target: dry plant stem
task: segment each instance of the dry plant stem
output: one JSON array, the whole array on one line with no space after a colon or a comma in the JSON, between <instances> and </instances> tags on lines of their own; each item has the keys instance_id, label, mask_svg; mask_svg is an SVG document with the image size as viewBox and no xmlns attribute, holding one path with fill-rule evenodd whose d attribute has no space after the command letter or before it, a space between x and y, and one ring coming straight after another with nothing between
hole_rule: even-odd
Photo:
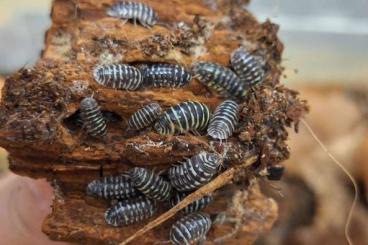
<instances>
[{"instance_id":1,"label":"dry plant stem","mask_svg":"<svg viewBox=\"0 0 368 245\"><path fill-rule=\"evenodd\" d=\"M227 184L231 182L235 175L241 170L251 165L257 161L258 157L257 155L253 155L246 159L244 163L238 166L229 169L221 174L212 181L206 185L202 187L193 193L189 195L179 203L168 211L161 215L156 219L152 221L121 243L119 245L124 245L143 235L148 231L156 227L175 215L178 212L189 204L201 198L209 193L211 193Z\"/></svg>"},{"instance_id":2,"label":"dry plant stem","mask_svg":"<svg viewBox=\"0 0 368 245\"><path fill-rule=\"evenodd\" d=\"M349 232L353 213L358 200L358 185L356 181L350 172L343 166L341 162L336 159L329 151L326 147L318 137L313 130L309 125L304 119L301 119L301 121L307 129L314 139L315 139L322 149L335 164L345 173L352 183L354 188L354 198L346 221L345 228L344 233L345 231L345 237L349 245L353 245L353 242L350 236Z\"/></svg>"}]
</instances>

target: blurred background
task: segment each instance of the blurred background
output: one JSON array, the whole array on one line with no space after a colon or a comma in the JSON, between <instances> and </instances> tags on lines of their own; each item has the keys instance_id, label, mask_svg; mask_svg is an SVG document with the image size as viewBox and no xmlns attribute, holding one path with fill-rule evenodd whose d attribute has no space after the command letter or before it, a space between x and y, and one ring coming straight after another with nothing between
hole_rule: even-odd
<instances>
[{"instance_id":1,"label":"blurred background","mask_svg":"<svg viewBox=\"0 0 368 245\"><path fill-rule=\"evenodd\" d=\"M284 82L290 87L300 91L303 98L309 101L311 111L306 120L329 149L357 179L360 188L358 204L353 217L352 236L355 244L368 244L368 203L367 199L368 181L368 15L368 0L310 0L306 1L284 0L253 0L248 8L262 21L269 19L280 25L279 35L285 46L283 63L286 68ZM352 186L344 174L326 155L307 131L304 126L300 125L299 133L290 132L291 159L286 162L286 174L281 182L266 183L263 188L271 196L278 200L280 207L280 216L273 230L258 240L257 244L346 244L343 231L347 215L353 196ZM50 24L49 13L52 0L30 0L24 1L0 0L0 86L5 76L22 67L32 65L37 59L42 49L44 34ZM6 152L0 148L0 171L7 171ZM275 190L281 188L281 194Z\"/></svg>"}]
</instances>

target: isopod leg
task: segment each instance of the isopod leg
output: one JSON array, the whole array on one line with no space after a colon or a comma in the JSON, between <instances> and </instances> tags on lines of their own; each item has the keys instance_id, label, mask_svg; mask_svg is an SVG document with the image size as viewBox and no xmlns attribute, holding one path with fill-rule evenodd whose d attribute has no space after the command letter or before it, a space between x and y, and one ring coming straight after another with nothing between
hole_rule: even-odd
<instances>
[{"instance_id":1,"label":"isopod leg","mask_svg":"<svg viewBox=\"0 0 368 245\"><path fill-rule=\"evenodd\" d=\"M125 25L128 21L128 19L122 19L122 23L121 21L122 25Z\"/></svg>"},{"instance_id":2,"label":"isopod leg","mask_svg":"<svg viewBox=\"0 0 368 245\"><path fill-rule=\"evenodd\" d=\"M153 28L148 24L143 22L144 21L139 20L139 23L146 28L151 29Z\"/></svg>"}]
</instances>

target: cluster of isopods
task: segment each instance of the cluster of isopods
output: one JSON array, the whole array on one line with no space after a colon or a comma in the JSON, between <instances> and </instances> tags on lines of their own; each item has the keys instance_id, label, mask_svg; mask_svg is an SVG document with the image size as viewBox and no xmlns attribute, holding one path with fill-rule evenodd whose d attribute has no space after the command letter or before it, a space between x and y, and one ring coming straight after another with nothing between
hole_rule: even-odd
<instances>
[{"instance_id":1,"label":"cluster of isopods","mask_svg":"<svg viewBox=\"0 0 368 245\"><path fill-rule=\"evenodd\" d=\"M243 96L247 93L249 87L262 81L264 73L261 67L254 65L255 59L242 48L234 51L231 57L234 70L239 74L239 76L228 68L216 64L204 63L198 63L194 65L191 72L186 71L184 67L172 64L162 64L142 65L138 68L125 64L117 64L97 66L93 72L94 77L97 82L102 85L113 89L136 90L144 84L146 86L176 88L185 86L194 76L209 87L219 92L227 94L235 99L230 98L226 100L217 107L213 115L207 105L194 101L188 101L180 103L163 112L159 104L155 102L148 104L132 115L128 122L128 129L140 130L149 126L155 122L154 128L160 135L172 135L176 133L193 132L191 133L199 134L207 128L207 134L215 139L221 140L225 140L231 136L235 129L238 119L239 106L236 99ZM83 100L80 107L82 120L85 122L85 127L87 131L91 136L97 137L106 136L106 123L99 109L97 102L93 98L89 97Z\"/></svg>"},{"instance_id":2,"label":"cluster of isopods","mask_svg":"<svg viewBox=\"0 0 368 245\"><path fill-rule=\"evenodd\" d=\"M212 113L208 106L196 101L185 101L171 107L164 112L159 104L153 101L134 113L128 120L128 129L138 131L153 125L153 129L160 135L171 135L191 132L196 135L201 135L205 131L213 139L222 141L230 138L237 126L239 114L239 102L246 96L250 87L263 82L265 75L264 69L258 59L244 48L240 47L233 52L230 57L231 68L225 67L215 63L201 62L195 63L189 71L180 65L172 64L146 64L138 66L123 64L97 65L93 71L93 76L97 83L108 88L122 90L135 91L141 88L178 88L186 86L194 78L215 92L227 97ZM134 167L124 174L117 176L108 176L90 182L87 187L87 194L106 199L117 200L116 204L108 209L105 213L105 219L108 224L114 226L127 225L142 221L151 217L155 214L157 202L168 202L172 208L191 192L210 182L218 173L223 157L218 154L203 151L180 163L170 167L167 171L160 174L146 168ZM200 211L213 200L212 194L189 204L182 212L186 215L174 223L170 232L170 240L174 245L191 244L198 241L204 241L212 223L209 215ZM107 10L107 15L111 17L138 22L145 27L150 28L159 23L158 15L153 9L145 4L136 2L118 2ZM86 132L91 136L98 138L104 138L107 134L106 120L97 102L93 97L87 97L80 102L80 119Z\"/></svg>"},{"instance_id":3,"label":"cluster of isopods","mask_svg":"<svg viewBox=\"0 0 368 245\"><path fill-rule=\"evenodd\" d=\"M166 176L158 174L151 170L145 168L137 167L132 168L128 172L118 176L109 176L90 182L87 187L87 194L106 199L119 200L116 204L105 212L105 219L108 224L116 227L135 223L150 218L155 214L156 208L156 202L167 202L172 208L186 197L189 193L197 189L211 181L213 177L217 174L222 160L218 154L203 151L182 163L171 167L167 172ZM183 209L184 217L173 224L170 233L170 241L174 244L188 244L200 240L204 240L207 233L211 226L212 222L209 215L200 211L212 202L213 197L210 195L193 202Z\"/></svg>"}]
</instances>

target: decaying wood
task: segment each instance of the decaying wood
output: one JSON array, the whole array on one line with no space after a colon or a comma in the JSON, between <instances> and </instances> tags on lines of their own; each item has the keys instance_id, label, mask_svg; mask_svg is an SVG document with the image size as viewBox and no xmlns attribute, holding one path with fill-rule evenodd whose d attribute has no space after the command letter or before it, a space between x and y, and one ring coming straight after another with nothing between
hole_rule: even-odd
<instances>
[{"instance_id":1,"label":"decaying wood","mask_svg":"<svg viewBox=\"0 0 368 245\"><path fill-rule=\"evenodd\" d=\"M55 186L55 198L52 212L44 222L43 229L51 239L92 244L116 244L128 238L145 225L138 224L122 228L110 228L104 221L103 214L109 203L86 197L85 190L86 184L99 176L124 172L132 166L145 166L158 169L163 169L208 147L221 153L227 151L223 168L231 169L245 162L251 155L256 154L259 159L255 164L235 176L236 188L228 192L230 196L220 197L206 210L212 214L226 211L231 195L239 189L247 191L250 179L255 177L255 172L270 165L277 164L290 157L286 142L288 136L287 127L297 127L299 119L307 110L306 102L299 99L298 93L280 84L282 43L277 39L278 27L268 21L260 24L243 6L247 1L198 0L142 1L147 3L157 11L162 21L173 25L182 22L177 28L155 27L148 29L105 16L105 9L112 4L113 0L54 0L52 10L52 25L46 34L44 51L41 58L34 67L21 70L7 79L2 94L0 117L0 144L9 151L10 168L16 173L36 178L46 178ZM239 128L226 144L212 143L205 137L198 138L188 135L165 137L159 136L149 128L140 132L125 132L127 120L131 114L149 102L156 101L165 109L185 100L194 100L205 103L213 110L223 99L203 86L197 81L192 81L188 87L177 89L143 89L133 92L114 90L103 87L94 81L91 71L95 65L116 62L129 63L136 65L147 62L177 63L189 68L195 61L209 61L228 66L230 52L242 44L264 58L267 75L265 83L254 88L241 105ZM88 138L76 124L74 117L81 99L93 95L104 111L112 112L115 119L109 122L106 142ZM255 213L269 208L272 213L263 220L255 220L252 227L263 227L253 234L258 234L270 228L276 217L277 208L268 202L264 196L258 194L253 196L260 202L248 203ZM141 244L151 244L157 241L167 240L170 220L134 241ZM243 244L249 244L255 240L251 230L243 233L241 228L236 241ZM215 229L215 233L232 228L225 225L220 229ZM168 209L163 204L158 215Z\"/></svg>"},{"instance_id":2,"label":"decaying wood","mask_svg":"<svg viewBox=\"0 0 368 245\"><path fill-rule=\"evenodd\" d=\"M143 227L143 228L139 230L120 244L123 245L127 244L137 238L141 236L148 231L156 227L172 217L182 209L186 207L189 204L201 198L209 193L213 193L218 189L231 182L237 174L239 174L241 170L248 167L256 162L259 156L252 156L242 164L231 168L227 170L221 174L209 183L189 195L185 198L179 203L171 209Z\"/></svg>"}]
</instances>

